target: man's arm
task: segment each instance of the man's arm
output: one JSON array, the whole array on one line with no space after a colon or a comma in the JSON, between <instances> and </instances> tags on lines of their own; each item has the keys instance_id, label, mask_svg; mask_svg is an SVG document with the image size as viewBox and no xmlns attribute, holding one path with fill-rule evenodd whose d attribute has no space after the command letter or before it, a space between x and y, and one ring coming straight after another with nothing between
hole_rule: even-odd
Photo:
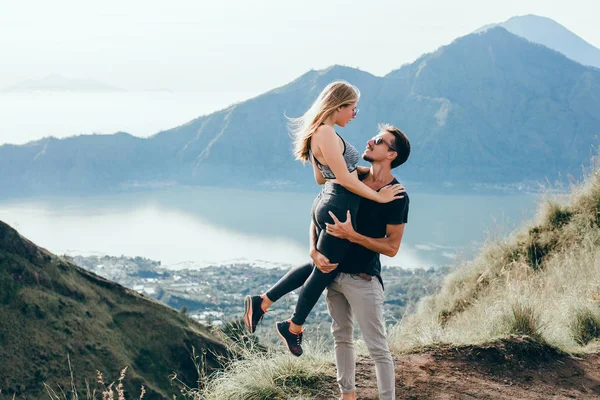
<instances>
[{"instance_id":1,"label":"man's arm","mask_svg":"<svg viewBox=\"0 0 600 400\"><path fill-rule=\"evenodd\" d=\"M327 224L326 227L328 233L334 236L342 239L346 239L352 242L360 245L370 250L393 258L399 250L405 228L405 224L386 224L386 236L382 238L373 238L365 236L355 231L352 226L350 213L348 210L346 222L341 223L331 211L330 214L335 224Z\"/></svg>"},{"instance_id":2,"label":"man's arm","mask_svg":"<svg viewBox=\"0 0 600 400\"><path fill-rule=\"evenodd\" d=\"M401 243L405 227L405 224L399 224L389 225L386 225L386 236L383 238L371 238L360 234L356 232L347 239L352 242L358 244L370 250L390 257L394 257L398 253Z\"/></svg>"}]
</instances>

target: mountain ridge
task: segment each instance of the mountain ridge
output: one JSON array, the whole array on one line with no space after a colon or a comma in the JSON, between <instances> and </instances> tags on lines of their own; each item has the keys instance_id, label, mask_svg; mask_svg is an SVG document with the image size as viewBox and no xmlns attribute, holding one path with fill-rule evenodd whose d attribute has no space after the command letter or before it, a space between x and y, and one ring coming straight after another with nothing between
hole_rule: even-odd
<instances>
[{"instance_id":1,"label":"mountain ridge","mask_svg":"<svg viewBox=\"0 0 600 400\"><path fill-rule=\"evenodd\" d=\"M589 166L600 131L600 70L578 64L559 53L497 27L484 32L465 36L381 78L353 68L336 65L320 71L309 71L288 84L211 114L199 117L177 127L160 132L147 139L122 136L86 136L15 147L0 146L0 183L21 195L51 191L84 192L95 190L120 190L125 187L163 182L186 185L255 185L270 181L286 182L291 187L312 186L312 174L294 159L286 116L294 117L302 114L326 84L333 80L344 79L361 88L360 115L339 132L359 149L376 131L377 123L386 122L399 126L409 137L414 146L411 158L401 169L403 179L436 187L447 182L459 185L554 180L566 175L581 176L581 162Z\"/></svg>"}]
</instances>

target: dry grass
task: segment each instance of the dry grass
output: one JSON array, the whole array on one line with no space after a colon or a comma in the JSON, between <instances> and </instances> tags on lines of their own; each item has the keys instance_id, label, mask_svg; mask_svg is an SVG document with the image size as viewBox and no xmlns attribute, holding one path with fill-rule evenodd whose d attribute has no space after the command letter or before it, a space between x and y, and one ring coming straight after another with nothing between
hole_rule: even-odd
<instances>
[{"instance_id":1,"label":"dry grass","mask_svg":"<svg viewBox=\"0 0 600 400\"><path fill-rule=\"evenodd\" d=\"M185 397L195 400L236 400L241 398L251 400L302 399L310 399L321 390L323 380L333 380L335 375L332 350L326 347L323 341L318 340L314 343L307 343L303 346L305 350L303 356L298 358L294 357L282 349L266 349L262 346L254 345L252 341L233 341L229 342L231 354L237 354L238 360L228 363L226 368L209 376L199 370L199 374L202 378L198 388L181 387Z\"/></svg>"},{"instance_id":2,"label":"dry grass","mask_svg":"<svg viewBox=\"0 0 600 400\"><path fill-rule=\"evenodd\" d=\"M335 379L332 349L326 349L323 341L306 345L303 357L297 358L282 350L266 349L249 339L248 341L228 341L230 354L234 354L239 358L234 361L229 360L226 368L222 371L209 373L206 366L206 352L192 352L198 375L197 387L189 387L175 375L170 376L171 383L178 387L182 398L193 400L284 400L308 400L323 392L323 384L325 380L330 382ZM133 396L126 396L123 383L126 377L127 367L121 370L118 380L107 385L101 372L97 371L97 389L92 389L86 380L85 391L79 390L76 385L71 366L70 359L68 359L71 383L68 391L59 385L54 390L50 385L44 384L48 397L52 400L78 400L82 398L88 400L125 400ZM145 387L142 385L139 400L144 399Z\"/></svg>"},{"instance_id":3,"label":"dry grass","mask_svg":"<svg viewBox=\"0 0 600 400\"><path fill-rule=\"evenodd\" d=\"M438 343L460 344L477 344L512 335L525 335L570 353L583 353L597 351L600 347L600 234L600 168L589 175L583 184L573 188L569 201L561 201L548 195L541 205L535 220L527 224L508 237L488 241L475 259L467 263L447 277L439 293L424 299L419 303L416 313L405 318L392 332L392 347L399 352L405 352L420 346L427 346Z\"/></svg>"},{"instance_id":4,"label":"dry grass","mask_svg":"<svg viewBox=\"0 0 600 400\"><path fill-rule=\"evenodd\" d=\"M80 395L79 390L76 385L69 355L67 358L70 375L70 388L67 392L58 384L56 390L44 382L44 386L47 394L51 400L79 400L80 396L88 400L94 400L98 399L107 400L114 400L116 395L116 400L126 400L125 391L123 383L126 375L127 367L123 368L117 381L106 385L102 373L97 370L97 382L100 387L99 389L92 389L86 379L86 392ZM138 399L143 400L145 393L145 387L141 385L141 392ZM56 392L60 392L60 395Z\"/></svg>"}]
</instances>

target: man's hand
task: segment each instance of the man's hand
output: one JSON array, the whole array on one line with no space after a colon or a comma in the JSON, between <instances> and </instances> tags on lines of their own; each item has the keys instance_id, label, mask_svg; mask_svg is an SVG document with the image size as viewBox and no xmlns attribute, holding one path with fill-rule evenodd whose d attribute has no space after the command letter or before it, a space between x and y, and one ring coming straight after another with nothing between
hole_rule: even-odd
<instances>
[{"instance_id":1,"label":"man's hand","mask_svg":"<svg viewBox=\"0 0 600 400\"><path fill-rule=\"evenodd\" d=\"M342 239L346 239L350 240L356 233L352 225L351 218L351 214L349 210L347 212L347 218L345 222L340 222L333 213L334 212L328 211L333 220L334 224L326 224L326 232L331 235Z\"/></svg>"},{"instance_id":2,"label":"man's hand","mask_svg":"<svg viewBox=\"0 0 600 400\"><path fill-rule=\"evenodd\" d=\"M315 249L311 249L310 253L310 257L311 257L314 263L319 270L324 273L329 273L336 269L338 265L337 263L333 264L329 262L331 261L324 255Z\"/></svg>"}]
</instances>

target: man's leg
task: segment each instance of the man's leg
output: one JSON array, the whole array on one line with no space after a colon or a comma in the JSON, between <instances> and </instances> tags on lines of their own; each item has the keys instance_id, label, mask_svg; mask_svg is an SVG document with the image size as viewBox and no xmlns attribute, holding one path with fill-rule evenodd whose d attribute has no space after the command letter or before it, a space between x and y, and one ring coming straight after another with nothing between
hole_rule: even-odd
<instances>
[{"instance_id":1,"label":"man's leg","mask_svg":"<svg viewBox=\"0 0 600 400\"><path fill-rule=\"evenodd\" d=\"M341 274L327 287L326 297L328 309L330 315L332 319L331 331L334 339L335 347L335 353L337 372L337 381L342 394L349 394L355 392L355 351L353 341L353 330L352 311L350 305L345 297L341 292L340 281L343 277L348 278L347 274Z\"/></svg>"},{"instance_id":2,"label":"man's leg","mask_svg":"<svg viewBox=\"0 0 600 400\"><path fill-rule=\"evenodd\" d=\"M392 356L387 341L383 313L384 294L382 285L375 276L369 281L356 276L344 274L342 290L356 317L369 352L375 363L379 395L381 400L395 399L395 371Z\"/></svg>"}]
</instances>

